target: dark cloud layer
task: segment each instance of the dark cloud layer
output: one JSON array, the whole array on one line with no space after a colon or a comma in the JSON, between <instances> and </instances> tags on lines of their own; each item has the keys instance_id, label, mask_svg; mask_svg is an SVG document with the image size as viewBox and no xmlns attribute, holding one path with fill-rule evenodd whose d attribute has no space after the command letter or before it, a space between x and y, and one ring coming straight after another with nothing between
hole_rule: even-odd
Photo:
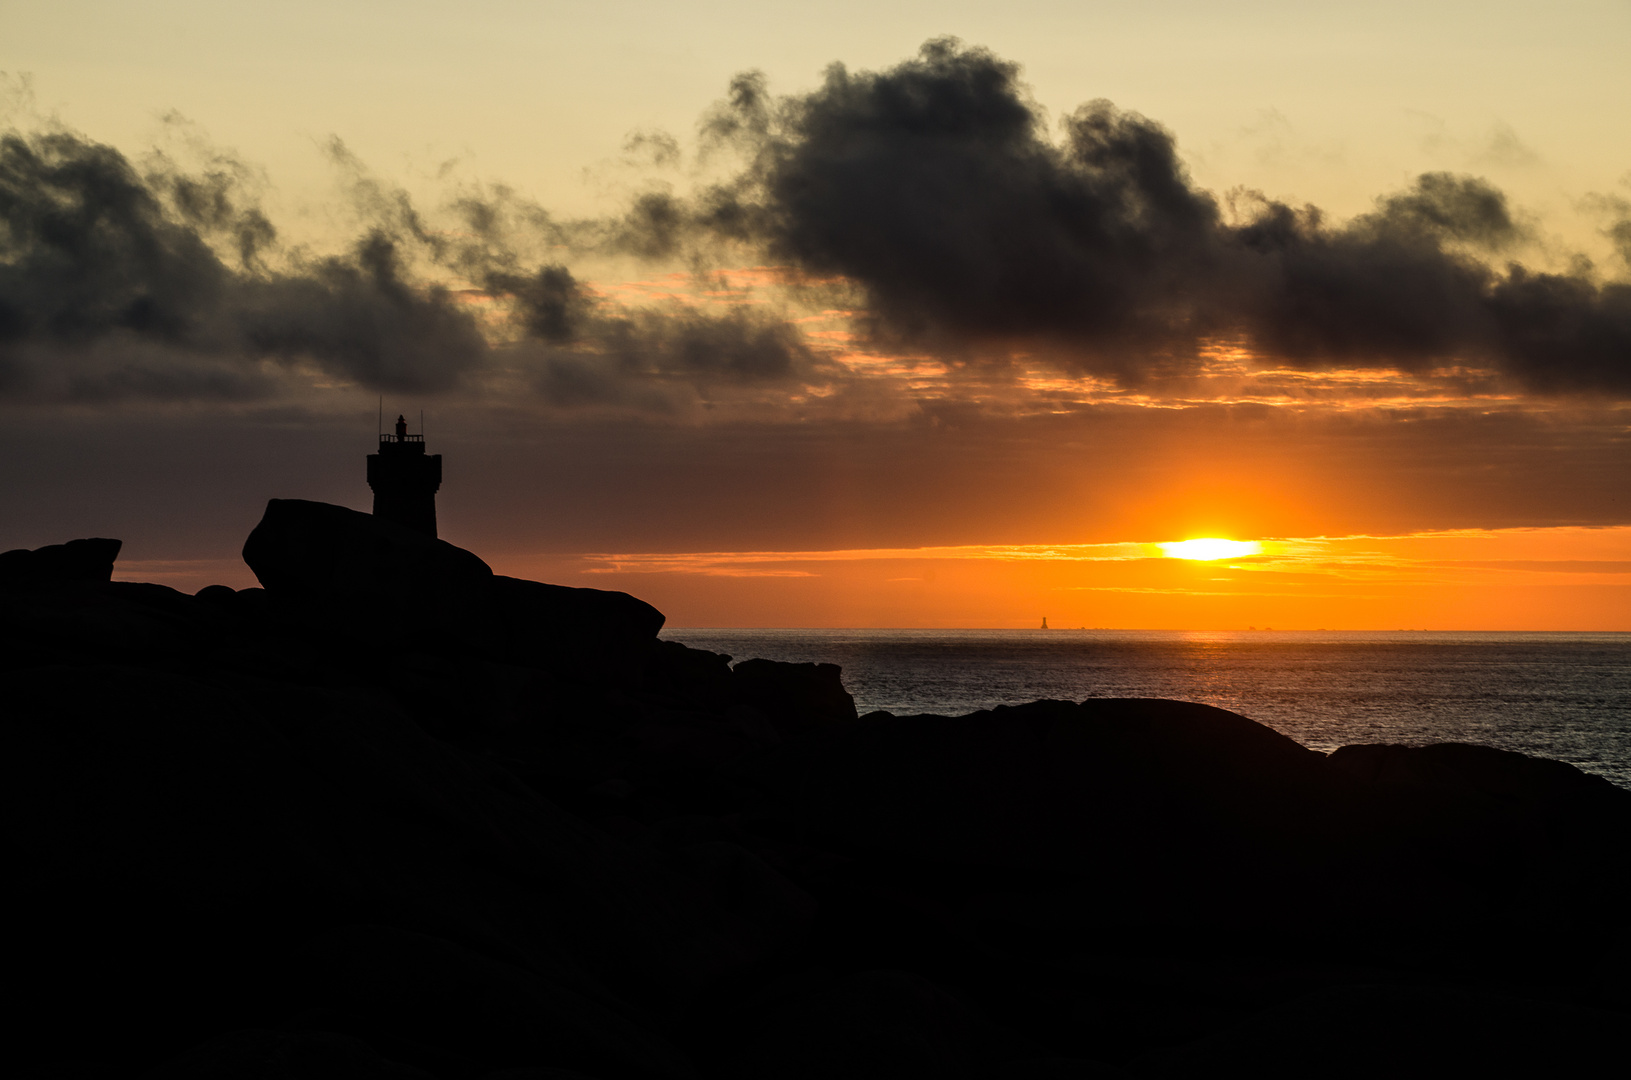
<instances>
[{"instance_id":1,"label":"dark cloud layer","mask_svg":"<svg viewBox=\"0 0 1631 1080\"><path fill-rule=\"evenodd\" d=\"M297 273L269 275L246 282L239 322L244 342L256 353L292 360L308 356L328 370L343 374L368 387L407 390L435 390L450 386L460 374L479 363L488 349L472 315L456 306L446 288L420 286L405 279L396 242L386 235L372 232L347 257L323 259Z\"/></svg>"},{"instance_id":2,"label":"dark cloud layer","mask_svg":"<svg viewBox=\"0 0 1631 1080\"><path fill-rule=\"evenodd\" d=\"M1088 102L1052 126L1024 90L1016 64L945 39L887 71L855 73L835 64L816 91L775 97L758 74L740 75L702 124L703 147L725 178L690 195L652 188L601 220L561 222L502 187L463 193L447 205L456 227L428 224L404 192L379 183L337 140L327 148L361 223L354 241L327 258L284 251L241 166L221 154L192 174L153 154L139 170L119 152L63 130L0 135L0 395L78 399L243 399L273 393L280 373L305 368L372 389L426 393L450 388L496 364L516 367L547 402L669 408L680 385L692 397L852 378L775 306L744 300L623 308L589 289L568 264L585 255L707 264L728 257L788 267L805 298L834 293L872 345L930 351L952 360L1023 353L1133 385L1192 367L1209 341L1238 341L1289 365L1492 369L1534 392L1631 395L1631 287L1593 272L1543 273L1512 261L1531 238L1501 191L1477 178L1430 172L1350 222L1244 190L1220 198L1193 185L1165 128L1105 101ZM681 155L673 138L646 132L630 139L629 153L653 169L673 169ZM1607 235L1631 263L1631 211L1609 198Z\"/></svg>"},{"instance_id":3,"label":"dark cloud layer","mask_svg":"<svg viewBox=\"0 0 1631 1080\"><path fill-rule=\"evenodd\" d=\"M854 75L834 66L819 92L773 103L754 80L738 80L729 110L712 118L711 132L752 143L751 179L738 198L756 200L748 209L723 200L711 212L724 221L751 221L774 255L815 275L841 275L865 286L871 315L888 331L910 337L1062 335L1086 347L1161 344L1184 334L1201 316L1182 289L1216 260L1217 209L1208 197L1189 190L1165 132L1099 101L1068 117L1066 145L1048 142L1035 109L1019 95L1015 67L987 55L936 44L920 58L883 74Z\"/></svg>"},{"instance_id":4,"label":"dark cloud layer","mask_svg":"<svg viewBox=\"0 0 1631 1080\"><path fill-rule=\"evenodd\" d=\"M446 386L480 358L486 347L472 317L454 305L446 291L414 287L404 280L393 240L378 233L365 236L350 253L277 272L264 270L261 259L277 235L258 207L243 204L228 172L192 177L165 169L142 176L121 153L66 131L0 136L0 367L13 391L68 386L72 397L134 396L187 381L252 390L257 360L308 361L328 372L375 388L417 390ZM126 362L112 367L94 361L111 345L125 345ZM224 238L238 265L228 265L211 241Z\"/></svg>"},{"instance_id":5,"label":"dark cloud layer","mask_svg":"<svg viewBox=\"0 0 1631 1080\"><path fill-rule=\"evenodd\" d=\"M628 312L610 308L587 293L563 266L546 266L532 277L514 280L499 277L489 281L490 290L513 298L515 319L529 335L549 345L539 361L534 385L552 405L569 406L589 404L632 405L666 411L676 404L667 391L678 383L707 402L716 389L783 385L795 379L826 380L834 375L833 365L813 351L795 326L779 315L739 305L718 313L677 306Z\"/></svg>"},{"instance_id":6,"label":"dark cloud layer","mask_svg":"<svg viewBox=\"0 0 1631 1080\"><path fill-rule=\"evenodd\" d=\"M1477 179L1437 173L1422 176L1408 191L1379 200L1376 213L1333 226L1313 207L1293 207L1249 192L1237 195L1233 220L1185 175L1170 134L1152 121L1098 100L1063 119L1063 139L1050 139L1040 112L1026 97L1016 66L981 50L937 40L913 59L882 73L853 73L834 65L818 91L773 99L758 76L741 76L704 125L706 135L747 155L743 174L700 198L691 212L702 229L762 242L773 255L814 276L839 276L861 286L877 333L913 341L1054 340L1067 346L1077 363L1136 380L1144 367L1190 355L1202 339L1237 334L1280 359L1312 365L1336 362L1415 368L1442 363L1491 364L1539 391L1631 391L1631 286L1489 263L1524 238L1501 192Z\"/></svg>"},{"instance_id":7,"label":"dark cloud layer","mask_svg":"<svg viewBox=\"0 0 1631 1080\"><path fill-rule=\"evenodd\" d=\"M664 391L676 383L693 389L705 405L716 389L776 385L820 371L824 365L791 325L780 318L742 311L721 315L682 311L649 311L593 321L594 349L551 352L542 361L536 386L552 404L567 406L586 404L632 404L667 411L675 402Z\"/></svg>"}]
</instances>

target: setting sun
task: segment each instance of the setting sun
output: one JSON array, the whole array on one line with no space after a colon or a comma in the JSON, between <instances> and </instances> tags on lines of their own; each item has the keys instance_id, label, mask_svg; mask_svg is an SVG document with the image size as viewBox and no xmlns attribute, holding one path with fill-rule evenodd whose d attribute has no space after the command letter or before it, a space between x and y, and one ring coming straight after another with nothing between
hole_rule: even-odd
<instances>
[{"instance_id":1,"label":"setting sun","mask_svg":"<svg viewBox=\"0 0 1631 1080\"><path fill-rule=\"evenodd\" d=\"M1198 538L1177 542L1166 542L1158 545L1166 557L1204 561L1260 554L1261 546L1258 542L1232 540L1216 538Z\"/></svg>"}]
</instances>

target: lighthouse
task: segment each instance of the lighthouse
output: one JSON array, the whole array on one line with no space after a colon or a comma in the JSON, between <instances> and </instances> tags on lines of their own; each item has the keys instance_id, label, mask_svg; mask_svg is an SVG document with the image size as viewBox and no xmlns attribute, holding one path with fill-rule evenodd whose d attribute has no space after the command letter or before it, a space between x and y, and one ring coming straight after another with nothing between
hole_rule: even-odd
<instances>
[{"instance_id":1,"label":"lighthouse","mask_svg":"<svg viewBox=\"0 0 1631 1080\"><path fill-rule=\"evenodd\" d=\"M378 452L367 457L367 481L374 494L373 514L433 537L437 535L435 495L440 486L442 471L442 455L427 455L423 434L409 435L404 417L399 416L394 426L394 434L386 433L379 436Z\"/></svg>"}]
</instances>

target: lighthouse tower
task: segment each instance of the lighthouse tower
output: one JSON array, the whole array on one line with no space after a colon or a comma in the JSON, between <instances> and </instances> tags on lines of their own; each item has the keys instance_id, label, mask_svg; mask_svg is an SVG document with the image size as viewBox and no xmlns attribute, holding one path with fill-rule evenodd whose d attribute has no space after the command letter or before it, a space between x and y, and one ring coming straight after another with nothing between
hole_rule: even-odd
<instances>
[{"instance_id":1,"label":"lighthouse tower","mask_svg":"<svg viewBox=\"0 0 1631 1080\"><path fill-rule=\"evenodd\" d=\"M442 455L426 455L423 433L409 436L405 419L399 415L393 434L381 434L377 454L369 455L367 461L367 480L374 493L374 515L432 536L437 536L435 496L442 479Z\"/></svg>"}]
</instances>

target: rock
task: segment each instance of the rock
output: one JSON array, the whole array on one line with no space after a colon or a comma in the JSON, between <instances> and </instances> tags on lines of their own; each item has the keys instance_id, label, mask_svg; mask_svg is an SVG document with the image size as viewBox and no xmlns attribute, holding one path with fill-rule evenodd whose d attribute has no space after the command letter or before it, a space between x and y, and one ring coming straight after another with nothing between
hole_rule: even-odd
<instances>
[{"instance_id":1,"label":"rock","mask_svg":"<svg viewBox=\"0 0 1631 1080\"><path fill-rule=\"evenodd\" d=\"M1153 873L1163 878L1221 868L1262 870L1320 840L1333 819L1332 788L1339 788L1322 756L1244 717L1207 706L1166 701L1093 699L1083 703L1041 702L958 717L878 717L865 724L842 725L772 750L745 763L736 773L763 793L754 816L766 828L848 853L1004 871L1046 872L1067 879Z\"/></svg>"},{"instance_id":2,"label":"rock","mask_svg":"<svg viewBox=\"0 0 1631 1080\"><path fill-rule=\"evenodd\" d=\"M437 938L546 977L549 985L590 1000L676 1010L701 988L756 962L755 933L659 866L542 800L506 772L437 741L377 698L356 690L112 667L83 666L10 671L0 677L7 753L0 758L12 917L31 929L8 953L8 973L31 991L13 1011L13 1051L29 1057L71 1044L92 1058L170 1054L211 1032L262 1025L308 989L286 965L294 946L331 928L363 920Z\"/></svg>"},{"instance_id":3,"label":"rock","mask_svg":"<svg viewBox=\"0 0 1631 1080\"><path fill-rule=\"evenodd\" d=\"M1465 743L1426 746L1348 745L1331 753L1330 767L1365 784L1366 818L1388 837L1394 860L1413 864L1419 877L1436 876L1486 894L1480 905L1491 919L1503 910L1528 916L1519 925L1534 925L1544 912L1579 923L1616 917L1631 900L1631 862L1603 856L1631 841L1631 793L1566 763Z\"/></svg>"},{"instance_id":4,"label":"rock","mask_svg":"<svg viewBox=\"0 0 1631 1080\"><path fill-rule=\"evenodd\" d=\"M805 731L853 721L857 716L854 699L842 686L840 668L835 664L791 663L759 659L750 659L736 664L732 672L732 682L738 700L765 713L783 738Z\"/></svg>"},{"instance_id":5,"label":"rock","mask_svg":"<svg viewBox=\"0 0 1631 1080\"><path fill-rule=\"evenodd\" d=\"M1423 1063L1497 1070L1510 1031L1530 1072L1582 1072L1566 1055L1624 1017L1631 795L1561 764L1475 747L1347 747L1325 758L1233 712L1170 701L1040 702L953 718L856 713L835 666L731 659L658 639L663 614L630 595L501 578L470 552L337 506L274 500L244 550L265 588L175 590L107 579L114 551L1 556L0 803L13 934L7 975L29 990L11 1008L8 1054L42 1075L216 1075L522 1078L713 1076L1111 1076L1123 1064L1141 1073L1380 1071ZM1465 989L1478 979L1556 996L1550 1003Z\"/></svg>"},{"instance_id":6,"label":"rock","mask_svg":"<svg viewBox=\"0 0 1631 1080\"><path fill-rule=\"evenodd\" d=\"M729 655L691 648L675 641L659 641L651 653L645 675L645 689L673 706L721 711L731 706L736 698Z\"/></svg>"},{"instance_id":7,"label":"rock","mask_svg":"<svg viewBox=\"0 0 1631 1080\"><path fill-rule=\"evenodd\" d=\"M983 1074L983 1080L1122 1080L1133 1075L1127 1071L1105 1063L1086 1059L1051 1057L1018 1059L1006 1062Z\"/></svg>"},{"instance_id":8,"label":"rock","mask_svg":"<svg viewBox=\"0 0 1631 1080\"><path fill-rule=\"evenodd\" d=\"M201 588L193 595L198 599L206 602L223 606L232 606L235 602L237 595L237 591L225 585L213 584Z\"/></svg>"},{"instance_id":9,"label":"rock","mask_svg":"<svg viewBox=\"0 0 1631 1080\"><path fill-rule=\"evenodd\" d=\"M983 1076L991 1065L1017 1054L1017 1049L989 1026L981 1016L929 981L910 972L879 970L841 979L785 1003L777 1010L767 1029L742 1052L739 1075L787 1080L895 1080L900 1077L934 1077L938 1080Z\"/></svg>"},{"instance_id":10,"label":"rock","mask_svg":"<svg viewBox=\"0 0 1631 1080\"><path fill-rule=\"evenodd\" d=\"M738 917L744 932L751 935L753 952L776 954L804 935L818 908L815 900L739 844L718 840L711 840L667 849L664 865L703 887L711 904Z\"/></svg>"},{"instance_id":11,"label":"rock","mask_svg":"<svg viewBox=\"0 0 1631 1080\"><path fill-rule=\"evenodd\" d=\"M610 681L636 685L656 645L656 637L665 620L660 610L623 592L565 587L496 575L488 585L482 604L492 650L518 663L539 667L581 681Z\"/></svg>"},{"instance_id":12,"label":"rock","mask_svg":"<svg viewBox=\"0 0 1631 1080\"><path fill-rule=\"evenodd\" d=\"M0 553L0 591L44 588L82 582L105 582L110 581L114 564L122 545L120 539L88 538L31 550L17 549Z\"/></svg>"},{"instance_id":13,"label":"rock","mask_svg":"<svg viewBox=\"0 0 1631 1080\"><path fill-rule=\"evenodd\" d=\"M31 589L10 593L0 605L0 668L67 663L171 664L201 655L227 632L231 617L219 608L161 585L147 583L86 581L69 588Z\"/></svg>"},{"instance_id":14,"label":"rock","mask_svg":"<svg viewBox=\"0 0 1631 1080\"><path fill-rule=\"evenodd\" d=\"M495 575L482 559L449 543L371 515L327 504L294 500L270 500L263 518L247 539L243 556L270 595L310 605L304 620L326 635L381 653L421 650L480 655L503 662L540 668L579 681L637 683L664 620L658 610L626 593L556 586Z\"/></svg>"},{"instance_id":15,"label":"rock","mask_svg":"<svg viewBox=\"0 0 1631 1080\"><path fill-rule=\"evenodd\" d=\"M164 1063L143 1075L154 1080L354 1080L432 1080L430 1074L380 1056L364 1041L329 1032L244 1029L224 1033Z\"/></svg>"},{"instance_id":16,"label":"rock","mask_svg":"<svg viewBox=\"0 0 1631 1080\"><path fill-rule=\"evenodd\" d=\"M1579 801L1602 803L1605 812L1614 813L1608 807L1628 805L1619 789L1602 777L1592 776L1566 763L1478 745L1450 743L1416 747L1380 744L1343 746L1329 754L1330 766L1369 784L1408 787L1487 796L1534 809Z\"/></svg>"},{"instance_id":17,"label":"rock","mask_svg":"<svg viewBox=\"0 0 1631 1080\"><path fill-rule=\"evenodd\" d=\"M437 938L386 927L362 925L341 927L301 947L294 962L305 985L303 1023L354 1034L437 1073L452 1071L465 1075L517 1067L564 1067L599 1077L685 1077L692 1071L683 1054L638 1022L634 1009L554 984L537 974Z\"/></svg>"},{"instance_id":18,"label":"rock","mask_svg":"<svg viewBox=\"0 0 1631 1080\"><path fill-rule=\"evenodd\" d=\"M1590 1076L1622 1054L1626 1014L1458 987L1391 985L1343 986L1268 1009L1225 1032L1183 1048L1151 1054L1132 1063L1136 1075L1158 1077L1248 1075L1267 1079L1304 1077L1363 1078L1392 1075L1451 1076Z\"/></svg>"},{"instance_id":19,"label":"rock","mask_svg":"<svg viewBox=\"0 0 1631 1080\"><path fill-rule=\"evenodd\" d=\"M491 568L476 555L443 541L377 517L338 506L301 500L273 499L243 547L243 558L269 593L366 606L366 617L378 627L379 634L407 633L412 626L470 608L482 599L493 578Z\"/></svg>"}]
</instances>

